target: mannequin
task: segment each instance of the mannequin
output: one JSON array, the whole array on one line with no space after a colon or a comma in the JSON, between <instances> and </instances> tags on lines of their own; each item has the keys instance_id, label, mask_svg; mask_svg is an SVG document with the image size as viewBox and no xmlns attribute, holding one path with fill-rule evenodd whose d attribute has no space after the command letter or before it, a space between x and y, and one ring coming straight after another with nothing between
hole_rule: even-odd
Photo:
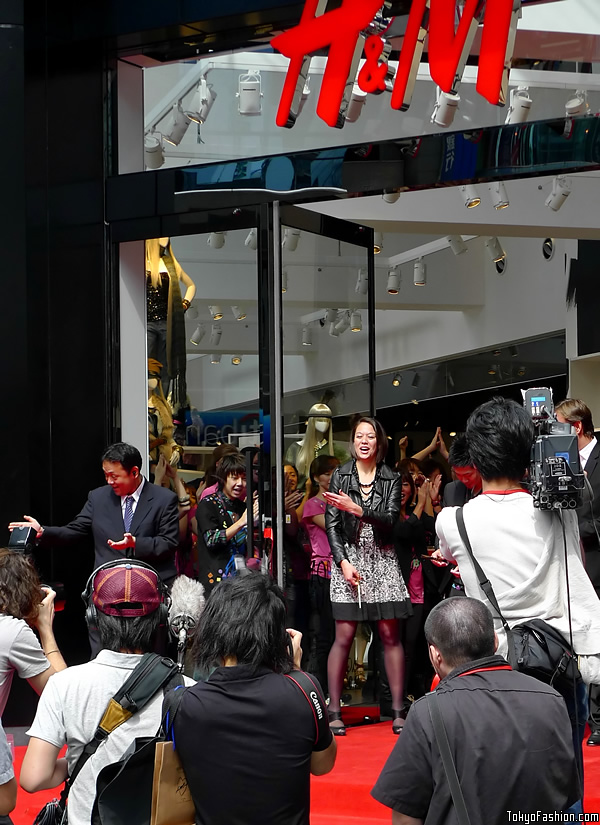
<instances>
[{"instance_id":1,"label":"mannequin","mask_svg":"<svg viewBox=\"0 0 600 825\"><path fill-rule=\"evenodd\" d=\"M179 453L176 442L173 437L174 427L171 410L164 396L160 379L162 364L154 359L148 359L148 418L149 440L149 453L151 462L157 463L162 454L168 463L174 466L179 462Z\"/></svg>"},{"instance_id":2,"label":"mannequin","mask_svg":"<svg viewBox=\"0 0 600 825\"><path fill-rule=\"evenodd\" d=\"M303 488L309 475L310 465L315 458L321 455L331 455L337 457L341 463L348 460L349 456L348 452L333 440L332 411L326 404L316 403L310 409L308 415L307 428L302 440L291 445L286 454L286 461L296 466L299 474L298 489Z\"/></svg>"},{"instance_id":3,"label":"mannequin","mask_svg":"<svg viewBox=\"0 0 600 825\"><path fill-rule=\"evenodd\" d=\"M169 386L171 382L171 402L173 410L177 411L186 405L186 383L185 379L186 359L184 313L188 309L196 291L194 282L181 267L174 254L168 237L146 240L146 281L148 357L158 360L163 366L160 377L164 395L169 394ZM183 301L181 297L180 280L186 289Z\"/></svg>"}]
</instances>

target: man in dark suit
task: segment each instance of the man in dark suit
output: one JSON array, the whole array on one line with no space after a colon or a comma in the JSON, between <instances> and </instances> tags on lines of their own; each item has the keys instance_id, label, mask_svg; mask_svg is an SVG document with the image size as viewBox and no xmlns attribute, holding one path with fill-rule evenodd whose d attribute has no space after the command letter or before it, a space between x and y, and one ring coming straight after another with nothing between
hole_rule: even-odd
<instances>
[{"instance_id":1,"label":"man in dark suit","mask_svg":"<svg viewBox=\"0 0 600 825\"><path fill-rule=\"evenodd\" d=\"M130 556L141 559L152 565L166 584L170 584L176 575L175 556L179 532L177 498L173 492L148 482L140 473L142 458L137 448L125 443L117 443L107 448L102 457L102 465L107 484L90 492L85 506L72 522L62 527L44 527L32 516L24 516L25 522L11 522L8 528L30 526L37 530L37 540L40 547L75 544L90 534L93 538L95 551L95 567L112 560Z\"/></svg>"},{"instance_id":2,"label":"man in dark suit","mask_svg":"<svg viewBox=\"0 0 600 825\"><path fill-rule=\"evenodd\" d=\"M572 424L577 434L578 446L581 465L589 483L584 489L583 502L577 513L581 543L584 553L584 559L586 571L599 597L600 597L600 445L595 437L591 411L585 403L578 399L567 399L556 406L556 415L559 422ZM600 745L600 686L593 685L590 690L590 722L591 734L587 741L587 745Z\"/></svg>"},{"instance_id":3,"label":"man in dark suit","mask_svg":"<svg viewBox=\"0 0 600 825\"><path fill-rule=\"evenodd\" d=\"M473 465L469 453L465 434L459 434L454 440L450 448L448 461L457 480L445 485L443 499L443 506L462 506L481 492L482 484L481 476Z\"/></svg>"}]
</instances>

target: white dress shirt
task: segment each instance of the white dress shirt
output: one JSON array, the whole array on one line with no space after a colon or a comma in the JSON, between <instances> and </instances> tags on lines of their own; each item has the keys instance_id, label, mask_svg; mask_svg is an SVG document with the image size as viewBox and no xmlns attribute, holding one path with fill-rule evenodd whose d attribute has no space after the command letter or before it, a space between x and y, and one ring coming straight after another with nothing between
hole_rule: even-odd
<instances>
[{"instance_id":1,"label":"white dress shirt","mask_svg":"<svg viewBox=\"0 0 600 825\"><path fill-rule=\"evenodd\" d=\"M582 471L584 470L590 455L594 448L597 442L597 440L594 436L589 443L582 449L579 452L581 467Z\"/></svg>"}]
</instances>

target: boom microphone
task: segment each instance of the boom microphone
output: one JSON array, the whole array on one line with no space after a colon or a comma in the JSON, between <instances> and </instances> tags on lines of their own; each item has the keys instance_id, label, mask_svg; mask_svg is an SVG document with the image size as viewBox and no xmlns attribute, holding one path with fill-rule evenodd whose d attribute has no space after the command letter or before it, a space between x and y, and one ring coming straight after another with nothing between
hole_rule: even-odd
<instances>
[{"instance_id":1,"label":"boom microphone","mask_svg":"<svg viewBox=\"0 0 600 825\"><path fill-rule=\"evenodd\" d=\"M174 580L171 593L171 605L169 611L169 625L171 634L178 643L178 664L181 672L183 668L183 661L188 640L192 638L196 630L197 624L205 605L204 588L202 584L182 574Z\"/></svg>"}]
</instances>

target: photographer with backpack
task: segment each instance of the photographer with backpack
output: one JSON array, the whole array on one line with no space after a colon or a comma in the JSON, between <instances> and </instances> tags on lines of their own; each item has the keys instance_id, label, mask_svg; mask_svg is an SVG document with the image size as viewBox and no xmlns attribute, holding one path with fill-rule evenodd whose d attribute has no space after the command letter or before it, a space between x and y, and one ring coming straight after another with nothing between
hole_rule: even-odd
<instances>
[{"instance_id":1,"label":"photographer with backpack","mask_svg":"<svg viewBox=\"0 0 600 825\"><path fill-rule=\"evenodd\" d=\"M103 646L98 656L88 663L72 667L51 677L42 695L33 724L28 732L30 740L21 770L20 784L28 792L54 787L71 777L61 800L63 807L69 789L68 818L70 825L90 825L98 776L105 767L119 762L136 738L155 736L161 724L164 687L181 682L175 663L151 653L159 626L166 623L168 615L168 593L155 570L143 562L113 561L99 567L89 578L83 597L87 605L86 616L89 626L97 628ZM58 758L65 741L68 747L66 758ZM134 794L136 805L151 804ZM123 697L119 692L125 684L128 689Z\"/></svg>"}]
</instances>

